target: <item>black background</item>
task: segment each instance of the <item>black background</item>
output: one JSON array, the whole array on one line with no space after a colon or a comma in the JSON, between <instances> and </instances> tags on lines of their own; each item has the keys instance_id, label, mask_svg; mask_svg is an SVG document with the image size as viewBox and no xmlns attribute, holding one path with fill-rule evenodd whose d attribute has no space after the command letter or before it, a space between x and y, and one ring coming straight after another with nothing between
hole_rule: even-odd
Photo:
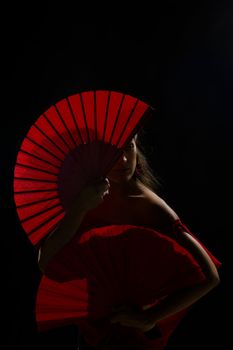
<instances>
[{"instance_id":1,"label":"black background","mask_svg":"<svg viewBox=\"0 0 233 350\"><path fill-rule=\"evenodd\" d=\"M223 264L220 274L222 284L198 302L170 339L167 349L197 349L224 348L229 339L226 318L230 305L228 282L230 254L230 236L232 232L231 178L230 168L232 157L232 141L233 15L233 4L229 1L164 1L149 5L143 4L133 4L126 11L126 4L111 3L110 7L88 4L85 8L78 3L73 8L69 3L65 5L34 3L30 6L9 4L1 10L1 145L0 149L2 237L2 289L4 293L2 308L7 310L1 315L4 326L3 333L10 348L51 349L76 349L76 333L73 328L58 330L36 337L33 309L36 291L40 277L34 250L18 222L13 200L13 172L18 149L30 126L50 105L71 94L85 90L102 89L121 91L142 99L158 110L146 126L146 147L152 168L163 180L163 196L189 227L208 247Z\"/></svg>"}]
</instances>

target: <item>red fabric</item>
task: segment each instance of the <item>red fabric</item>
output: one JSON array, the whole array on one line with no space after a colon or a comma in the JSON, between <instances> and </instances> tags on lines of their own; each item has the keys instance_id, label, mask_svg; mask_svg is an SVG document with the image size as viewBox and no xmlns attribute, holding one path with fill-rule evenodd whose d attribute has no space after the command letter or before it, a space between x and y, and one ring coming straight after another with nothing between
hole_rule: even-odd
<instances>
[{"instance_id":1,"label":"red fabric","mask_svg":"<svg viewBox=\"0 0 233 350\"><path fill-rule=\"evenodd\" d=\"M203 272L191 254L173 239L183 229L188 230L180 221L176 221L171 229L170 237L148 228L129 225L115 225L96 228L75 236L50 262L46 271L46 275L42 278L37 297L36 313L39 330L43 330L55 327L74 323L79 326L87 342L98 349L108 350L113 349L150 349L158 350L163 349L169 337L188 310L186 309L158 323L162 336L151 340L144 334L134 328L125 327L109 322L112 306L122 304L129 304L140 308L146 305L156 304L162 298L178 289L195 284L205 279ZM215 264L219 267L221 263L211 254Z\"/></svg>"},{"instance_id":2,"label":"red fabric","mask_svg":"<svg viewBox=\"0 0 233 350\"><path fill-rule=\"evenodd\" d=\"M190 230L180 219L174 221L172 230L171 231L171 232L174 237L174 238L178 238L180 233L183 231L187 232L188 233L198 241L208 254L218 269L219 268L220 268L222 264L209 250Z\"/></svg>"},{"instance_id":3,"label":"red fabric","mask_svg":"<svg viewBox=\"0 0 233 350\"><path fill-rule=\"evenodd\" d=\"M144 123L152 109L147 103L129 95L113 91L97 90L99 91L88 91L68 96L46 110L35 122L29 130L23 141L18 154L14 174L14 197L18 215L23 227L31 242L35 245L53 230L59 223L64 213L82 188L89 183L101 177L105 177L108 172L121 154L123 149ZM51 196L55 200L51 202Z\"/></svg>"}]
</instances>

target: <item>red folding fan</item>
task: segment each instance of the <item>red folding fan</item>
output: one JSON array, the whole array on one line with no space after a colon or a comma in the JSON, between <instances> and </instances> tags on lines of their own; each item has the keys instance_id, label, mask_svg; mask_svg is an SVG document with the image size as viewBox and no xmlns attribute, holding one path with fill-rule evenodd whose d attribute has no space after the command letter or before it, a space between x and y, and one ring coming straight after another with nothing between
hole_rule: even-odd
<instances>
[{"instance_id":1,"label":"red folding fan","mask_svg":"<svg viewBox=\"0 0 233 350\"><path fill-rule=\"evenodd\" d=\"M132 96L118 92L108 91L90 91L73 95L58 102L42 114L31 127L22 143L18 153L14 176L14 196L19 218L24 229L32 243L35 244L54 229L63 217L66 209L83 186L100 177L105 177L120 155L125 146L144 123L153 110L148 104Z\"/></svg>"},{"instance_id":2,"label":"red folding fan","mask_svg":"<svg viewBox=\"0 0 233 350\"><path fill-rule=\"evenodd\" d=\"M46 270L46 277L43 277L38 291L36 313L39 329L42 330L74 323L78 325L90 344L97 347L107 338L109 342L116 345L116 337L123 347L125 339L125 328L115 324L111 324L109 320L112 313L111 306L125 304L139 308L159 302L162 298L178 289L203 280L204 276L199 266L188 252L169 237L148 228L129 225L113 225L92 229L76 236L70 243L63 248L49 264ZM132 328L127 336L127 341L133 336L134 341L139 337L138 341L145 342L144 336Z\"/></svg>"},{"instance_id":3,"label":"red folding fan","mask_svg":"<svg viewBox=\"0 0 233 350\"><path fill-rule=\"evenodd\" d=\"M153 344L155 349L162 349L168 338L187 311L187 309L159 322L155 329L150 332L150 338L135 328L124 327L119 324L111 324L112 306L121 305L129 305L135 308L141 309L145 306L157 304L166 296L182 288L191 286L203 281L205 277L199 265L188 251L176 242L175 237L183 230L191 232L177 219L170 228L168 235L160 233L150 228L128 225L112 225L85 230L84 228L50 261L46 269L46 276L42 277L37 296L36 315L39 331L47 330L55 327L73 324L78 325L87 342L96 348L105 349L144 349ZM221 265L216 258L205 248L217 266Z\"/></svg>"}]
</instances>

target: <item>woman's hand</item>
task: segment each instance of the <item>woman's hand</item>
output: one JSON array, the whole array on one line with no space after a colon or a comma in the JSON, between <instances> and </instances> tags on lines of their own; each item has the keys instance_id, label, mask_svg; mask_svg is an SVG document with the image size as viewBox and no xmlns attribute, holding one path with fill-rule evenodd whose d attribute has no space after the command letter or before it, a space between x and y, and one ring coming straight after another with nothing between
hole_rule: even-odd
<instances>
[{"instance_id":1,"label":"woman's hand","mask_svg":"<svg viewBox=\"0 0 233 350\"><path fill-rule=\"evenodd\" d=\"M92 184L87 186L81 190L77 198L77 199L73 205L73 207L77 207L82 209L85 212L95 208L96 207L104 201L104 196L109 194L110 183L107 177L106 179L98 180Z\"/></svg>"},{"instance_id":2,"label":"woman's hand","mask_svg":"<svg viewBox=\"0 0 233 350\"><path fill-rule=\"evenodd\" d=\"M114 312L113 316L110 317L110 322L113 323L119 323L123 326L130 327L134 327L139 329L143 332L146 332L152 329L155 325L155 323L149 319L145 312L145 311L128 306L124 305L122 305L117 307L113 307L112 310Z\"/></svg>"}]
</instances>

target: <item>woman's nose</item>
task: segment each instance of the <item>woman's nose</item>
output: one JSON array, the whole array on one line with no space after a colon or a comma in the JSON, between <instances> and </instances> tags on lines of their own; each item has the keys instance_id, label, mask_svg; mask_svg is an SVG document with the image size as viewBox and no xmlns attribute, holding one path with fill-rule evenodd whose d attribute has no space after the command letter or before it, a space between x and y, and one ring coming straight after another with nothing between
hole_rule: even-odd
<instances>
[{"instance_id":1,"label":"woman's nose","mask_svg":"<svg viewBox=\"0 0 233 350\"><path fill-rule=\"evenodd\" d=\"M124 163L127 162L127 158L125 154L123 154L122 157L122 159Z\"/></svg>"},{"instance_id":2,"label":"woman's nose","mask_svg":"<svg viewBox=\"0 0 233 350\"><path fill-rule=\"evenodd\" d=\"M126 163L128 161L126 155L124 154L123 153L118 162L121 163Z\"/></svg>"}]
</instances>

